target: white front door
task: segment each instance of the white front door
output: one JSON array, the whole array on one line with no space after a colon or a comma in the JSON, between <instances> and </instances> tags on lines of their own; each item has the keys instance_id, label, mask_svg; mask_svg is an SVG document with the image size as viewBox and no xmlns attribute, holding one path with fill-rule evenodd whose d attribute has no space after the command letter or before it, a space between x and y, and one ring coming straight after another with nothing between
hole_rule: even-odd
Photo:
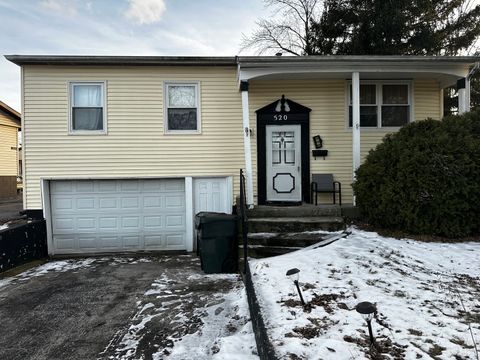
<instances>
[{"instance_id":1,"label":"white front door","mask_svg":"<svg viewBox=\"0 0 480 360\"><path fill-rule=\"evenodd\" d=\"M301 176L301 125L266 125L266 159L267 197L267 201L274 201L297 202L302 201Z\"/></svg>"}]
</instances>

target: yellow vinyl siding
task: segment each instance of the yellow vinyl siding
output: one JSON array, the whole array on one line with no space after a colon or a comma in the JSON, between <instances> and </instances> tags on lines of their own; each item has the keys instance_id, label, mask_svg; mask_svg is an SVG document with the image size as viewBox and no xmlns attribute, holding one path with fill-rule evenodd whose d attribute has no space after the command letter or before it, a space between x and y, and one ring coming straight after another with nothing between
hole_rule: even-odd
<instances>
[{"instance_id":1,"label":"yellow vinyl siding","mask_svg":"<svg viewBox=\"0 0 480 360\"><path fill-rule=\"evenodd\" d=\"M41 208L40 178L139 177L234 176L234 194L238 196L238 169L244 168L242 108L235 67L87 67L65 66L25 66L24 71L24 102L25 202L24 207L30 209ZM256 110L280 98L283 93L288 98L312 109L310 116L310 147L313 148L312 136L320 134L329 153L327 159L311 157L311 173L333 173L343 186L343 202L352 202L352 153L351 130L347 128L346 109L346 80L259 80L249 81L250 123L253 130L252 145L254 192L256 197L257 189ZM107 135L68 135L68 81L106 81L107 102ZM163 95L164 81L198 81L200 85L201 134L164 134ZM414 80L413 85L413 108L416 121L427 117L440 118L441 91L438 83L432 80ZM361 130L361 150L363 159L371 148L375 147L390 130L382 129Z\"/></svg>"},{"instance_id":2,"label":"yellow vinyl siding","mask_svg":"<svg viewBox=\"0 0 480 360\"><path fill-rule=\"evenodd\" d=\"M320 157L310 159L311 173L333 173L336 180L342 182L342 198L345 203L352 202L353 193L351 186L353 179L352 156L352 133L347 127L346 98L347 84L346 80L259 80L251 81L249 89L250 113L251 128L256 129L256 110L280 98L282 94L292 100L312 109L310 116L310 149L314 148L312 137L319 134L323 140L323 148L329 151L328 156L324 159ZM413 84L414 91L413 96L415 119L423 119L427 117L440 118L440 88L437 82L428 80L415 80ZM371 149L381 142L384 136L395 129L361 129L361 153L362 161ZM255 138L252 142L252 156L254 172L254 186L256 195L257 177L257 156L256 141ZM329 196L322 200L331 201L331 197Z\"/></svg>"},{"instance_id":3,"label":"yellow vinyl siding","mask_svg":"<svg viewBox=\"0 0 480 360\"><path fill-rule=\"evenodd\" d=\"M241 98L238 88L235 68L213 67L117 67L99 68L28 66L24 69L24 96L25 160L26 172L25 177L26 209L41 208L40 179L54 177L133 177L234 176L234 190L238 193L238 171L244 164L243 148ZM107 121L108 135L68 135L68 81L101 81L105 80L107 90ZM164 81L200 81L202 133L185 135L173 134L164 134L163 111L163 89Z\"/></svg>"},{"instance_id":4,"label":"yellow vinyl siding","mask_svg":"<svg viewBox=\"0 0 480 360\"><path fill-rule=\"evenodd\" d=\"M0 125L11 126L16 128L20 128L20 121L17 121L12 118L12 116L7 113L6 113L0 109Z\"/></svg>"},{"instance_id":5,"label":"yellow vinyl siding","mask_svg":"<svg viewBox=\"0 0 480 360\"><path fill-rule=\"evenodd\" d=\"M0 176L17 176L17 168L18 164L16 147L17 149L17 140L18 128L13 126L7 126L0 123Z\"/></svg>"},{"instance_id":6,"label":"yellow vinyl siding","mask_svg":"<svg viewBox=\"0 0 480 360\"><path fill-rule=\"evenodd\" d=\"M431 118L439 120L443 118L442 99L443 94L440 87L439 83L434 80L416 80L414 83L414 100L415 98L414 117L415 120L423 120L427 118Z\"/></svg>"}]
</instances>

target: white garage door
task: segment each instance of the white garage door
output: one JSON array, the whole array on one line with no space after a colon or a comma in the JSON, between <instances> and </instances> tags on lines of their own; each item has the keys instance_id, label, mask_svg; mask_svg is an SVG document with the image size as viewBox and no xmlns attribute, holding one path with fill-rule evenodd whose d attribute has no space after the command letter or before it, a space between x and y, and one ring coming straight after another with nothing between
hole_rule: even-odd
<instances>
[{"instance_id":1,"label":"white garage door","mask_svg":"<svg viewBox=\"0 0 480 360\"><path fill-rule=\"evenodd\" d=\"M184 250L186 234L185 205L185 184L183 179L140 179L138 180L95 180L51 181L50 185L53 249L55 254L72 254L153 250Z\"/></svg>"}]
</instances>

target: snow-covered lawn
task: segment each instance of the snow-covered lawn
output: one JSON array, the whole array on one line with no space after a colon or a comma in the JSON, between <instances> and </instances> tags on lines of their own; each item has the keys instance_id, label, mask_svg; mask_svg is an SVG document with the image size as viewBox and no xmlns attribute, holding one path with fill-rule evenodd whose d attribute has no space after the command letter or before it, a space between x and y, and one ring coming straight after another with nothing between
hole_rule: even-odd
<instances>
[{"instance_id":1,"label":"snow-covered lawn","mask_svg":"<svg viewBox=\"0 0 480 360\"><path fill-rule=\"evenodd\" d=\"M279 355L285 359L369 359L374 358L397 359L477 359L471 332L480 351L480 243L426 243L409 240L400 240L382 237L375 233L352 229L352 235L321 248L312 247L278 257L249 261L255 287L269 335ZM372 324L378 347L383 354L374 357L368 346L368 330L362 318L354 309L356 304L362 301L376 302L377 312ZM300 268L300 284L309 309L304 310L299 302L295 286L284 274L291 268Z\"/></svg>"}]
</instances>

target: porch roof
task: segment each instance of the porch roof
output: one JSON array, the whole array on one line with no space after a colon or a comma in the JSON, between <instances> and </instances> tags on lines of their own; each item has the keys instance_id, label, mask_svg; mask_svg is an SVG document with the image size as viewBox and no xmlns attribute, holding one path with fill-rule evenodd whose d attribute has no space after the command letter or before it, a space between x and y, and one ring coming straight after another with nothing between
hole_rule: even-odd
<instances>
[{"instance_id":1,"label":"porch roof","mask_svg":"<svg viewBox=\"0 0 480 360\"><path fill-rule=\"evenodd\" d=\"M458 79L466 76L473 65L480 61L480 57L468 56L366 56L318 56L296 57L286 56L238 57L238 75L239 81L246 81L256 79L306 79L319 78L350 79L352 72L359 72L362 79L402 79L433 78L437 80L442 87L453 85Z\"/></svg>"}]
</instances>

